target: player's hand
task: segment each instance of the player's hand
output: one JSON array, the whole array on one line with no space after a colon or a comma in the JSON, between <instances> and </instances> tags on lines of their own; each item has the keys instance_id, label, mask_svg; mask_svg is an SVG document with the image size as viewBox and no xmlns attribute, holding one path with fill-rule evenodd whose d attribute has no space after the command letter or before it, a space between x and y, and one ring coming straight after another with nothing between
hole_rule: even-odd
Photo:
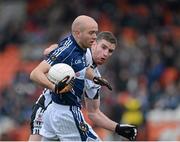
<instances>
[{"instance_id":1,"label":"player's hand","mask_svg":"<svg viewBox=\"0 0 180 142\"><path fill-rule=\"evenodd\" d=\"M93 78L93 82L97 84L102 86L106 86L109 90L112 90L112 88L109 82L105 79L101 77L96 77L96 76Z\"/></svg>"},{"instance_id":2,"label":"player's hand","mask_svg":"<svg viewBox=\"0 0 180 142\"><path fill-rule=\"evenodd\" d=\"M74 78L72 78L70 82L58 93L66 93L71 91L74 85Z\"/></svg>"},{"instance_id":3,"label":"player's hand","mask_svg":"<svg viewBox=\"0 0 180 142\"><path fill-rule=\"evenodd\" d=\"M56 94L62 93L66 93L70 91L71 91L72 87L73 89L74 83L74 78L73 78L68 82L66 81L68 81L70 76L67 76L57 84L55 85L55 89L54 89Z\"/></svg>"},{"instance_id":4,"label":"player's hand","mask_svg":"<svg viewBox=\"0 0 180 142\"><path fill-rule=\"evenodd\" d=\"M130 141L134 141L136 137L137 133L137 130L135 126L134 125L124 124L117 124L115 131L116 133L130 140Z\"/></svg>"},{"instance_id":5,"label":"player's hand","mask_svg":"<svg viewBox=\"0 0 180 142\"><path fill-rule=\"evenodd\" d=\"M56 48L58 47L58 44L53 44L47 48L43 51L43 55L48 56L48 54Z\"/></svg>"}]
</instances>

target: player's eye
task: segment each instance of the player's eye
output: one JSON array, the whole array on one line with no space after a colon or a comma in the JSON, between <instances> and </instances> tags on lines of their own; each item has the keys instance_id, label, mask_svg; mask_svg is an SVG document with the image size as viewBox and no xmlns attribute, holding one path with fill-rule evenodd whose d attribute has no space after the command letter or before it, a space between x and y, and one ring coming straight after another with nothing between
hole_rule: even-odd
<instances>
[{"instance_id":1,"label":"player's eye","mask_svg":"<svg viewBox=\"0 0 180 142\"><path fill-rule=\"evenodd\" d=\"M111 49L109 49L109 53L112 53L114 51Z\"/></svg>"}]
</instances>

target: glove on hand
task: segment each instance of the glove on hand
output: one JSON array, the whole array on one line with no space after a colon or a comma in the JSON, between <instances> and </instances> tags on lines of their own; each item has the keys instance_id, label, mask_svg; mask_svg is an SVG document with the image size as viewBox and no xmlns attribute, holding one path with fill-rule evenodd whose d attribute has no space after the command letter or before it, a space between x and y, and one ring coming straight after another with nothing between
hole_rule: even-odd
<instances>
[{"instance_id":1,"label":"glove on hand","mask_svg":"<svg viewBox=\"0 0 180 142\"><path fill-rule=\"evenodd\" d=\"M68 84L67 81L70 77L71 76L67 76L57 84L55 86L55 92L56 94L69 92L73 87L74 85L74 78L72 78L69 82Z\"/></svg>"},{"instance_id":2,"label":"glove on hand","mask_svg":"<svg viewBox=\"0 0 180 142\"><path fill-rule=\"evenodd\" d=\"M115 127L115 132L120 135L130 140L130 141L134 141L136 137L137 133L137 130L135 126L126 124L117 124L116 129Z\"/></svg>"},{"instance_id":3,"label":"glove on hand","mask_svg":"<svg viewBox=\"0 0 180 142\"><path fill-rule=\"evenodd\" d=\"M105 79L101 77L94 77L93 80L93 82L97 84L102 86L106 86L109 90L112 90L112 88L108 81Z\"/></svg>"}]
</instances>

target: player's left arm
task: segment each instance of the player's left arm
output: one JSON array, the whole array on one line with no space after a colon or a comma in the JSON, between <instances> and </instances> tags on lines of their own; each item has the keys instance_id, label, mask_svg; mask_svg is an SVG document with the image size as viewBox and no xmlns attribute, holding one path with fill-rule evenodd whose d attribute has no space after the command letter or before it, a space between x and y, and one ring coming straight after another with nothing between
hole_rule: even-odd
<instances>
[{"instance_id":1,"label":"player's left arm","mask_svg":"<svg viewBox=\"0 0 180 142\"><path fill-rule=\"evenodd\" d=\"M136 134L137 136L137 131L135 126L126 124L119 124L114 121L113 121L106 116L103 112L101 112L99 108L100 104L100 98L96 99L90 99L86 97L85 98L85 103L86 109L88 113L88 117L98 126L116 133L130 140L135 140Z\"/></svg>"},{"instance_id":2,"label":"player's left arm","mask_svg":"<svg viewBox=\"0 0 180 142\"><path fill-rule=\"evenodd\" d=\"M100 98L96 99L90 99L86 97L85 98L85 106L88 113L88 116L95 124L96 125L100 127L104 128L111 131L114 131L117 124L117 123L108 118L105 114L101 112L99 108L100 104Z\"/></svg>"}]
</instances>

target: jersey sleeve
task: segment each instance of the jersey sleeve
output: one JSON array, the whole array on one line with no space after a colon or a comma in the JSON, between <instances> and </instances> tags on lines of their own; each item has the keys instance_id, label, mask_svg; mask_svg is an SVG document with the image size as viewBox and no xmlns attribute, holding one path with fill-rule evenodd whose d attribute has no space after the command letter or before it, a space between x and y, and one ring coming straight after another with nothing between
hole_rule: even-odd
<instances>
[{"instance_id":1,"label":"jersey sleeve","mask_svg":"<svg viewBox=\"0 0 180 142\"><path fill-rule=\"evenodd\" d=\"M99 98L99 91L101 87L101 86L96 84L92 81L88 79L85 79L85 95L86 97L91 99L95 99ZM89 68L89 66L92 67L95 75L100 77L101 76L99 72L97 67L95 66L93 66L93 62L91 50L89 49L87 49L86 56L86 63Z\"/></svg>"},{"instance_id":2,"label":"jersey sleeve","mask_svg":"<svg viewBox=\"0 0 180 142\"><path fill-rule=\"evenodd\" d=\"M96 84L92 81L88 79L85 79L85 91L86 97L91 98L89 99L94 99L99 98L96 96L99 96L99 90L101 87L101 86Z\"/></svg>"},{"instance_id":3,"label":"jersey sleeve","mask_svg":"<svg viewBox=\"0 0 180 142\"><path fill-rule=\"evenodd\" d=\"M48 54L43 56L43 59L46 60L49 58L54 51L55 49L56 51L56 48L54 49L49 53Z\"/></svg>"},{"instance_id":4,"label":"jersey sleeve","mask_svg":"<svg viewBox=\"0 0 180 142\"><path fill-rule=\"evenodd\" d=\"M68 56L69 52L68 47L64 46L59 46L58 44L59 47L55 49L48 54L48 56L46 56L45 61L46 59L47 63L51 65L52 66L55 64L63 62L66 57Z\"/></svg>"},{"instance_id":5,"label":"jersey sleeve","mask_svg":"<svg viewBox=\"0 0 180 142\"><path fill-rule=\"evenodd\" d=\"M96 84L91 80L87 79L85 79L85 91L86 97L91 98L89 99L94 99L99 98L96 96L99 96L99 91L101 87L100 85ZM97 67L93 69L95 76L99 76L100 77L101 76Z\"/></svg>"},{"instance_id":6,"label":"jersey sleeve","mask_svg":"<svg viewBox=\"0 0 180 142\"><path fill-rule=\"evenodd\" d=\"M86 55L86 65L87 67L91 66L93 62L92 59L92 55L90 49L87 49L86 53L85 57Z\"/></svg>"}]
</instances>

